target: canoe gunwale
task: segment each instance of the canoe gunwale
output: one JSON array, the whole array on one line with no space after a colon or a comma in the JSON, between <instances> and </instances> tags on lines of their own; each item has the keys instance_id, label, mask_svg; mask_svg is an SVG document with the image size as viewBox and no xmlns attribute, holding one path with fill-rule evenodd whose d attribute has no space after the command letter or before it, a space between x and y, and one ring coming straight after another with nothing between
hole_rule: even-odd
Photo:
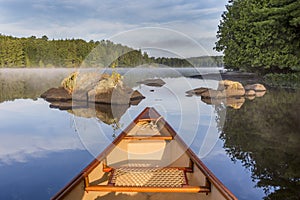
<instances>
[{"instance_id":1,"label":"canoe gunwale","mask_svg":"<svg viewBox=\"0 0 300 200\"><path fill-rule=\"evenodd\" d=\"M197 192L211 192L211 184L215 186L218 191L221 192L224 197L229 200L237 200L234 194L228 189L222 183L204 164L197 156L185 143L181 138L169 124L161 116L155 109L150 107L146 107L119 135L112 143L108 145L102 153L101 153L86 167L75 177L63 188L56 194L51 198L53 200L62 198L66 195L78 184L84 179L85 185L85 191L122 191L122 188L128 192L128 190L134 192L172 192L185 192L190 191ZM140 122L147 121L154 121L158 119L162 121L174 140L176 140L182 148L186 150L187 155L191 158L191 167L188 167L188 172L193 172L193 163L197 166L206 178L206 186L185 186L178 189L181 191L173 190L175 188L145 188L135 187L127 188L108 185L104 185L90 186L89 183L88 176L107 156L115 147L118 144L125 138L127 134L134 126ZM151 111L157 116L153 119L153 113L151 113L151 118L144 116ZM113 168L107 167L109 170L113 170ZM158 139L154 137L153 139Z\"/></svg>"}]
</instances>

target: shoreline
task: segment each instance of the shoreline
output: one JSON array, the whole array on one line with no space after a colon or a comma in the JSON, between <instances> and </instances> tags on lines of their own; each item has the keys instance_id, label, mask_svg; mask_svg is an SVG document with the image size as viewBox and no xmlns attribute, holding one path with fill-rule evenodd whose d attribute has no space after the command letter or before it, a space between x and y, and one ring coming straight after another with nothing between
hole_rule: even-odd
<instances>
[{"instance_id":1,"label":"shoreline","mask_svg":"<svg viewBox=\"0 0 300 200\"><path fill-rule=\"evenodd\" d=\"M189 78L202 79L215 80L219 81L220 80L229 80L236 81L240 82L244 84L252 84L260 82L260 83L264 83L263 77L259 76L258 75L254 73L242 72L221 72L219 73L212 73L206 74L200 75L202 74L197 75L189 76Z\"/></svg>"}]
</instances>

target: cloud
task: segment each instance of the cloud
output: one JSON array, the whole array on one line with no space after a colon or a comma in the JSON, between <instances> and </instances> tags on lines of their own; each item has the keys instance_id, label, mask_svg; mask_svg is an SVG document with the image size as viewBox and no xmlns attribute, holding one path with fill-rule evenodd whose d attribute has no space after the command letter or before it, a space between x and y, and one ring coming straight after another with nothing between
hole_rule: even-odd
<instances>
[{"instance_id":1,"label":"cloud","mask_svg":"<svg viewBox=\"0 0 300 200\"><path fill-rule=\"evenodd\" d=\"M188 35L200 42L199 38L213 38L215 36L221 13L223 12L226 1L215 0L207 1L202 0L180 1L175 1L171 0L165 1L127 0L122 1L116 0L105 0L100 2L96 0L80 0L76 1L66 0L41 1L35 0L24 1L20 0L14 0L8 1L0 0L0 7L1 17L0 22L1 32L4 34L27 37L33 35L41 36L46 35L50 38L82 38L88 40L98 40L110 38L112 36L123 31L145 27L161 27L173 29ZM213 41L210 46L213 46Z\"/></svg>"}]
</instances>

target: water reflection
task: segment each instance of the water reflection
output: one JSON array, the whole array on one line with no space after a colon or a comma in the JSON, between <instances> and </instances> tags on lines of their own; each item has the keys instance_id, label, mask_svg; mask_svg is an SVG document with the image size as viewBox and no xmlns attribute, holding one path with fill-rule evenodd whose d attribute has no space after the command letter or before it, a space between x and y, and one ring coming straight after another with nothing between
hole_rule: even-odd
<instances>
[{"instance_id":1,"label":"water reflection","mask_svg":"<svg viewBox=\"0 0 300 200\"><path fill-rule=\"evenodd\" d=\"M37 99L43 92L52 87L59 86L62 79L74 69L0 69L0 103L6 101L18 99L24 99L28 98L33 99Z\"/></svg>"},{"instance_id":2,"label":"water reflection","mask_svg":"<svg viewBox=\"0 0 300 200\"><path fill-rule=\"evenodd\" d=\"M76 150L83 150L83 146L74 133L74 129L69 121L72 120L66 112L51 111L48 107L48 103L47 103L41 99L35 101L31 100L16 100L13 102L5 102L0 104L0 113L1 111L0 120L1 121L0 128L0 166L17 162L26 162L34 157L45 157L50 152L60 152L71 149Z\"/></svg>"},{"instance_id":3,"label":"water reflection","mask_svg":"<svg viewBox=\"0 0 300 200\"><path fill-rule=\"evenodd\" d=\"M271 90L262 98L258 98L252 101L247 100L240 110L228 109L224 127L218 126L221 133L221 138L224 142L224 147L233 161L241 161L244 167L251 171L251 178L257 181L257 187L263 188L266 194L265 199L299 199L300 193L300 148L299 144L300 140L300 126L299 122L300 104L300 91ZM216 109L219 115L226 109L219 105Z\"/></svg>"}]
</instances>

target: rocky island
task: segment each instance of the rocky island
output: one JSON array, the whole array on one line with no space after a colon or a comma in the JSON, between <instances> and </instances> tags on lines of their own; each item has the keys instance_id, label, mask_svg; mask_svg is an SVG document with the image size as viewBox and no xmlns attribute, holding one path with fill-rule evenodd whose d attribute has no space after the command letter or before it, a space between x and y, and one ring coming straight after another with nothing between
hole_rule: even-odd
<instances>
[{"instance_id":1,"label":"rocky island","mask_svg":"<svg viewBox=\"0 0 300 200\"><path fill-rule=\"evenodd\" d=\"M63 109L69 109L75 106L79 107L84 106L88 103L113 104L120 105L125 105L136 104L136 101L140 100L145 98L141 93L136 90L135 91L128 87L124 84L120 75L113 72L112 75L106 74L102 74L94 72L73 72L67 77L63 80L60 87L56 88L51 88L42 94L41 97L50 102L52 107L57 107Z\"/></svg>"},{"instance_id":2,"label":"rocky island","mask_svg":"<svg viewBox=\"0 0 300 200\"><path fill-rule=\"evenodd\" d=\"M201 100L206 103L215 105L224 104L235 109L239 109L243 104L245 102L245 98L252 100L256 97L261 97L266 93L266 89L264 85L258 83L254 84L248 84L244 87L240 82L228 80L220 80L217 89L206 88L202 87L193 89L186 92L188 96L196 95L197 96L201 96Z\"/></svg>"}]
</instances>

